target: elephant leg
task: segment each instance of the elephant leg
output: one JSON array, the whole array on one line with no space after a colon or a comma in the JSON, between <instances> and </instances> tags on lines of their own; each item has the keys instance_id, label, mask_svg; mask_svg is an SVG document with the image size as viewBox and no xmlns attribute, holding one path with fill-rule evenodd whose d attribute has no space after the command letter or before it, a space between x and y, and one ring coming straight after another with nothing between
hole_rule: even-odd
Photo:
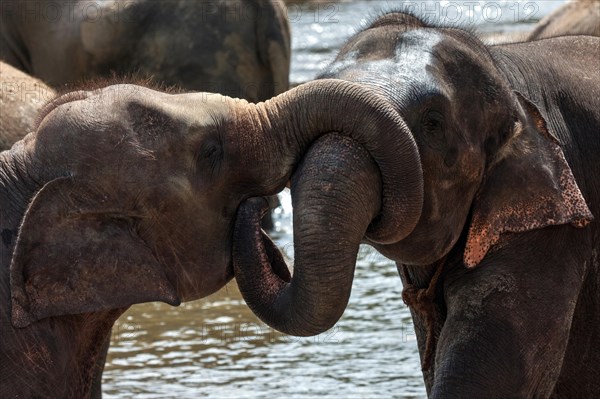
<instances>
[{"instance_id":1,"label":"elephant leg","mask_svg":"<svg viewBox=\"0 0 600 399\"><path fill-rule=\"evenodd\" d=\"M433 302L430 310L435 314L426 311L413 300L407 301L405 298L409 293L417 291L414 299L419 300L418 291L425 293L432 288L432 280L435 278L436 272L440 271L443 264L436 263L429 266L413 266L397 264L398 271L403 285L403 300L410 310L420 356L423 376L428 396L433 385L434 375L434 368L432 362L434 360L436 343L434 338L438 337L442 327L445 314L440 310L444 308L441 292L438 288L438 284L434 284L435 288L435 296L431 298ZM430 299L428 296L425 301Z\"/></svg>"},{"instance_id":2,"label":"elephant leg","mask_svg":"<svg viewBox=\"0 0 600 399\"><path fill-rule=\"evenodd\" d=\"M431 398L483 397L488 398L546 398L550 396L559 377L567 348L575 306L583 281L584 257L589 250L585 247L587 239L568 226L558 228L544 229L507 238L498 249L488 254L476 269L458 267L451 270L444 278L444 295L447 308L447 316L440 334L435 359L435 374ZM587 392L580 391L576 397L590 397Z\"/></svg>"},{"instance_id":3,"label":"elephant leg","mask_svg":"<svg viewBox=\"0 0 600 399\"><path fill-rule=\"evenodd\" d=\"M600 365L600 313L600 298L598 294L600 290L600 252L596 251L589 264L585 282L578 299L574 316L566 354L561 371L561 374L551 397L555 399L565 399L579 397L582 389L589 397L600 397L600 369L596 368L595 375L590 379L590 365Z\"/></svg>"},{"instance_id":4,"label":"elephant leg","mask_svg":"<svg viewBox=\"0 0 600 399\"><path fill-rule=\"evenodd\" d=\"M91 398L94 399L102 399L102 378L103 372L105 365L110 344L110 340L112 335L112 331L108 334L105 339L100 350L94 370L94 374L92 379Z\"/></svg>"}]
</instances>

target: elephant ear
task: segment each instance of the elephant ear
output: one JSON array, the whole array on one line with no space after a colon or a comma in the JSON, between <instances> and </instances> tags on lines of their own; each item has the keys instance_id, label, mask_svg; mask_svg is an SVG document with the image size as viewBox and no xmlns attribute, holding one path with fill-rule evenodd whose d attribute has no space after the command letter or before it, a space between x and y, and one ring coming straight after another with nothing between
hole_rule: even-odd
<instances>
[{"instance_id":1,"label":"elephant ear","mask_svg":"<svg viewBox=\"0 0 600 399\"><path fill-rule=\"evenodd\" d=\"M498 152L487 173L486 178L475 199L464 257L465 264L469 267L474 267L482 260L488 251L499 239L502 233L519 233L554 225L571 224L576 227L583 227L594 219L579 188L556 137L548 129L546 122L536 106L520 94L516 92L524 117L516 122L512 136Z\"/></svg>"},{"instance_id":2,"label":"elephant ear","mask_svg":"<svg viewBox=\"0 0 600 399\"><path fill-rule=\"evenodd\" d=\"M132 225L135 215L124 215L106 195L92 189L93 185L66 177L51 181L38 192L28 207L20 227L10 268L10 277L12 304L12 322L15 327L23 327L46 317L86 313L125 307L141 302L161 301L174 305L181 303L160 265L144 242L137 236Z\"/></svg>"}]
</instances>

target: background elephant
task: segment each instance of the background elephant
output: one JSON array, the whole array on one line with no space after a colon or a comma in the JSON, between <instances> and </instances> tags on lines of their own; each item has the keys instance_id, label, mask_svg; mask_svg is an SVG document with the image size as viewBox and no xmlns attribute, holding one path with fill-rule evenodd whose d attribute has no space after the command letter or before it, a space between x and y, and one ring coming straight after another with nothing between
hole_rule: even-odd
<instances>
[{"instance_id":1,"label":"background elephant","mask_svg":"<svg viewBox=\"0 0 600 399\"><path fill-rule=\"evenodd\" d=\"M594 397L600 395L599 371L587 365L600 363L600 326L599 267L600 233L593 217L600 212L600 177L598 170L600 147L600 78L597 67L600 56L599 37L564 37L515 45L487 46L466 30L431 26L408 14L392 13L382 16L351 38L321 76L355 82L368 89L368 94L345 92L340 95L375 103L381 110L388 106L398 113L396 132L375 127L377 118L365 115L361 118L369 127L353 137L373 137L387 147L396 143L400 148L392 158L384 158L365 147L380 170L344 171L348 163L358 163L341 152L336 163L320 168L313 156L307 168L300 167L291 180L294 206L295 261L293 278L271 270L282 270L283 257L259 232L256 200L241 204L234 237L234 267L237 282L247 303L261 319L280 331L297 335L317 334L331 327L343 313L349 298L358 245L363 240L397 263L404 285L403 297L411 308L428 394L431 398ZM356 113L351 106L343 114L329 113L339 123ZM382 194L374 205L368 197L373 190ZM255 243L246 241L254 233ZM333 145L330 154L339 152Z\"/></svg>"},{"instance_id":2,"label":"background elephant","mask_svg":"<svg viewBox=\"0 0 600 399\"><path fill-rule=\"evenodd\" d=\"M535 40L553 37L576 35L583 35L600 36L600 0L574 0L565 3L560 7L550 14L541 19L530 32L524 31L484 34L482 36L482 40L487 44L504 44Z\"/></svg>"},{"instance_id":3,"label":"background elephant","mask_svg":"<svg viewBox=\"0 0 600 399\"><path fill-rule=\"evenodd\" d=\"M34 130L37 114L44 104L55 95L54 91L39 80L32 77L0 61L0 152L9 148L26 134Z\"/></svg>"},{"instance_id":4,"label":"background elephant","mask_svg":"<svg viewBox=\"0 0 600 399\"><path fill-rule=\"evenodd\" d=\"M139 0L111 0L102 2L80 0L72 1L3 2L0 29L0 59L44 81L51 86L57 87L91 78L130 75L151 76L155 82L169 86L173 85L187 90L216 92L253 101L261 101L287 90L290 58L290 34L284 4L278 0L237 0L195 1L173 0L161 1Z\"/></svg>"},{"instance_id":5,"label":"background elephant","mask_svg":"<svg viewBox=\"0 0 600 399\"><path fill-rule=\"evenodd\" d=\"M527 40L531 40L568 35L587 35L600 36L600 0L577 0L575 1L566 3L551 14L543 18L536 26L532 32L528 35Z\"/></svg>"},{"instance_id":6,"label":"background elephant","mask_svg":"<svg viewBox=\"0 0 600 399\"><path fill-rule=\"evenodd\" d=\"M130 305L158 300L173 305L205 296L219 289L233 277L232 239L238 205L248 197L275 194L283 189L302 154L320 135L337 130L353 136L366 128L364 124L393 132L399 119L393 109L366 101L368 91L352 83L323 81L303 85L263 103L255 104L210 93L169 94L134 85L117 85L97 90L69 92L53 100L41 110L37 129L7 151L0 152L0 237L0 393L0 397L87 397L101 393L98 384L112 324ZM384 159L398 151L398 146L355 138ZM340 113L349 107L358 111L342 123L330 120L330 112ZM324 109L314 98L331 105ZM366 115L375 119L369 122L361 121ZM356 93L358 99L342 93ZM285 276L287 269L275 270ZM302 129L292 130L300 122Z\"/></svg>"}]
</instances>

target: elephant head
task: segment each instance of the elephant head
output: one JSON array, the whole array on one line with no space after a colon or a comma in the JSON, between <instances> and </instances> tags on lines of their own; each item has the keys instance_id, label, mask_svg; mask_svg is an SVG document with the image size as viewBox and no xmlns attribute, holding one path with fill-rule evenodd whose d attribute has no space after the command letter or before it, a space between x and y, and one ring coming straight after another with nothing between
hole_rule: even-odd
<instances>
[{"instance_id":1,"label":"elephant head","mask_svg":"<svg viewBox=\"0 0 600 399\"><path fill-rule=\"evenodd\" d=\"M386 229L385 215L399 216L406 228L392 233L406 235L418 220L422 191L419 164L415 145L397 113L389 105L360 86L342 81L322 81L304 85L259 105L210 93L169 94L134 85L116 85L97 90L72 92L56 98L42 110L37 130L1 156L3 255L10 254L10 279L13 325L23 327L43 318L127 307L135 303L158 300L175 305L213 293L233 277L232 258L232 230L246 221L236 221L237 207L249 197L274 194L284 188L304 152L320 136L331 131L351 137L370 153L380 169L402 183L399 189L383 181L383 190L387 199L382 208L383 218L375 223L380 231ZM368 132L388 131L393 140L385 141ZM330 116L351 110L351 116L338 121ZM288 271L279 268L282 277Z\"/></svg>"},{"instance_id":2,"label":"elephant head","mask_svg":"<svg viewBox=\"0 0 600 399\"><path fill-rule=\"evenodd\" d=\"M359 195L352 192L368 189L362 180L356 181L339 167L337 174L314 167L297 173L312 174L328 173L331 183L325 190L322 184L293 184L295 248L294 274L290 281L281 281L271 270L281 269L282 258L268 241L256 233L254 246L235 238L235 272L244 298L259 317L276 329L295 335L317 334L332 326L342 314L349 297L358 244L362 239L390 258L402 264L427 266L442 259L458 245L468 268L477 265L505 233L518 233L547 226L565 224L584 225L592 218L555 135L536 106L521 94L513 90L497 61L478 39L459 29L444 29L428 26L413 16L392 12L352 38L320 77L353 81L368 89L367 98L380 99L397 112L402 135L370 126L364 133L390 145L397 140L415 140L418 153L397 152L394 158L407 161L401 175L411 174L415 179L410 188L381 169L383 212L371 220L368 213L373 209L365 204L366 193ZM387 215L390 185L406 196L413 192L412 203L403 202L408 218ZM352 111L329 114L333 121L352 117ZM251 218L248 212L242 212L238 222ZM291 183L310 179L295 177ZM413 191L423 187L423 194Z\"/></svg>"}]
</instances>

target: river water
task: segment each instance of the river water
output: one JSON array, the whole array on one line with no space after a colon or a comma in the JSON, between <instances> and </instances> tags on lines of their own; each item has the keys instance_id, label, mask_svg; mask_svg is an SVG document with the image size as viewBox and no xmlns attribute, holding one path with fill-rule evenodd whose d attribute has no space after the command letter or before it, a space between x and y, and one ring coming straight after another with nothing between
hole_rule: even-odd
<instances>
[{"instance_id":1,"label":"river water","mask_svg":"<svg viewBox=\"0 0 600 399\"><path fill-rule=\"evenodd\" d=\"M104 394L106 398L287 398L425 398L416 342L409 311L400 298L402 287L394 264L364 245L360 251L351 299L343 317L330 331L315 337L299 338L281 335L262 324L247 308L233 282L213 296L175 308L164 304L153 303L134 306L119 319L113 331L111 346L104 374ZM336 51L346 39L383 10L396 9L404 4L420 14L428 14L430 19L477 26L481 32L509 32L530 29L532 24L559 6L563 1L366 1L362 0L314 5L292 5L288 12L293 38L292 83L296 84L312 79L335 55ZM285 254L293 258L290 197L284 192L281 196L283 205L275 215L277 230L273 235Z\"/></svg>"}]
</instances>

